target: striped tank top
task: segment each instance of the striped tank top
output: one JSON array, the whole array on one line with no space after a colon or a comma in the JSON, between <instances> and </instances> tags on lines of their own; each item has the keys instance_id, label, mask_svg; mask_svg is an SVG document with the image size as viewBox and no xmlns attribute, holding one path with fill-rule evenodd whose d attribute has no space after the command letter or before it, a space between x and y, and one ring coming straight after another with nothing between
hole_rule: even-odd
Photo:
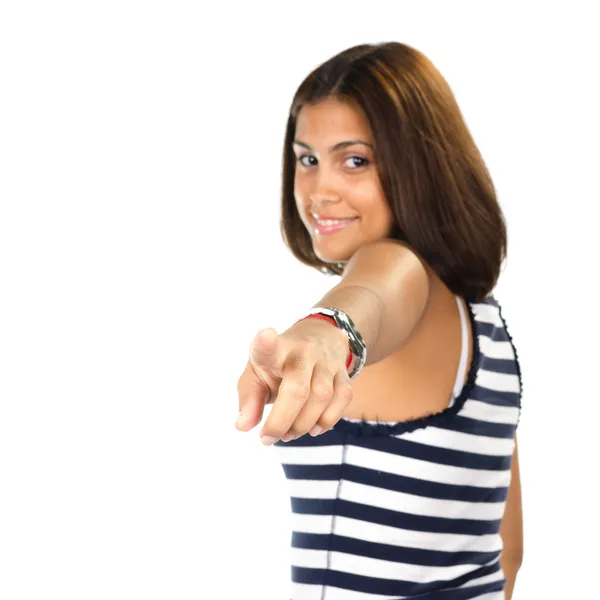
<instances>
[{"instance_id":1,"label":"striped tank top","mask_svg":"<svg viewBox=\"0 0 600 600\"><path fill-rule=\"evenodd\" d=\"M481 302L467 302L468 316L457 296L462 326L462 351L453 395L446 410L420 419L398 422L379 422L341 418L332 429L314 438L308 434L289 442L278 441L274 445L290 487L292 519L290 600L399 600L405 598L424 600L504 600L505 579L499 561L502 545L499 531L510 482L514 438L520 415L522 383L516 350L496 299L491 293ZM473 360L468 368L467 317L472 325Z\"/></svg>"}]
</instances>

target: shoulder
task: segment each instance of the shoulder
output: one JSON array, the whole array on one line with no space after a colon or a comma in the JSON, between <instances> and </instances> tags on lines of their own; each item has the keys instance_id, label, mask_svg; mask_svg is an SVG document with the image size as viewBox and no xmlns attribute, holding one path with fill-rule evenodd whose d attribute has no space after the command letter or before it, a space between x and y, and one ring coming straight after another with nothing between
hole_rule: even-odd
<instances>
[{"instance_id":1,"label":"shoulder","mask_svg":"<svg viewBox=\"0 0 600 600\"><path fill-rule=\"evenodd\" d=\"M429 277L433 272L422 256L411 246L407 243L399 240L391 239L382 239L365 244L358 249L353 255L349 261L344 273L345 274L358 267L368 269L377 272L388 270L394 270L400 266L423 272Z\"/></svg>"}]
</instances>

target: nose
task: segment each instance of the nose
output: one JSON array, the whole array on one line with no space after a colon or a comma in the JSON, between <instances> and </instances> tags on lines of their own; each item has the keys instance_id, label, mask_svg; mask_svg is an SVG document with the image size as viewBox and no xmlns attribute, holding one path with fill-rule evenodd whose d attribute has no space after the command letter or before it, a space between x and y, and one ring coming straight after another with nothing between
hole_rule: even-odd
<instances>
[{"instance_id":1,"label":"nose","mask_svg":"<svg viewBox=\"0 0 600 600\"><path fill-rule=\"evenodd\" d=\"M316 208L323 205L334 204L340 201L340 194L336 190L334 185L332 185L331 180L328 181L321 177L316 182L315 186L309 195L309 199L311 200L311 204Z\"/></svg>"},{"instance_id":2,"label":"nose","mask_svg":"<svg viewBox=\"0 0 600 600\"><path fill-rule=\"evenodd\" d=\"M325 214L329 212L329 206L337 204L339 202L339 198L324 198L321 196L317 197L311 196L310 213L313 214Z\"/></svg>"},{"instance_id":3,"label":"nose","mask_svg":"<svg viewBox=\"0 0 600 600\"><path fill-rule=\"evenodd\" d=\"M323 194L322 192L318 194L310 194L309 197L311 202L311 206L316 210L323 206L339 203L340 199L339 195L334 193Z\"/></svg>"},{"instance_id":4,"label":"nose","mask_svg":"<svg viewBox=\"0 0 600 600\"><path fill-rule=\"evenodd\" d=\"M307 194L312 212L319 213L328 212L328 207L341 202L343 194L344 184L333 165L323 161L313 173L311 177L307 177L305 181Z\"/></svg>"}]
</instances>

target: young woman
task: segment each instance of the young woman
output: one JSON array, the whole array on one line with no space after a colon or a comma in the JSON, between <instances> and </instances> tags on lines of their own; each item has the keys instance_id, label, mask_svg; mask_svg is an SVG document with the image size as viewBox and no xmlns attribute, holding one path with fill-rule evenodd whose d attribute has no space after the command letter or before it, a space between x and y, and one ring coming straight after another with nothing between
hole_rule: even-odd
<instances>
[{"instance_id":1,"label":"young woman","mask_svg":"<svg viewBox=\"0 0 600 600\"><path fill-rule=\"evenodd\" d=\"M292 512L292 600L510 599L522 556L522 515L516 437L521 401L521 377L517 354L493 291L506 255L506 227L488 171L462 117L449 85L422 52L398 42L352 47L319 66L298 88L290 110L283 153L282 235L296 259L342 279L284 333L265 328L253 339L249 361L238 383L241 413L236 427L246 432L261 422L265 404L274 403L261 431L263 443L275 445L290 483Z\"/></svg>"}]
</instances>

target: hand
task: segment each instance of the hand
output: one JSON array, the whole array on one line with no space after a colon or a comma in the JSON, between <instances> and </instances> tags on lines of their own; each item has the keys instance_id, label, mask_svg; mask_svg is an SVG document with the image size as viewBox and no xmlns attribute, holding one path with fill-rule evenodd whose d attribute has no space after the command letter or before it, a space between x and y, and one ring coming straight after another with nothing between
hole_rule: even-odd
<instances>
[{"instance_id":1,"label":"hand","mask_svg":"<svg viewBox=\"0 0 600 600\"><path fill-rule=\"evenodd\" d=\"M239 405L241 412L235 427L242 431L249 431L261 421L266 404L273 403L273 407L261 431L261 440L267 446L280 439L288 441L306 434L317 435L333 427L353 398L351 381L345 368L349 347L347 335L332 324L320 319L311 318L298 322L281 334L270 328L262 330L255 336L251 345L248 363L238 382Z\"/></svg>"}]
</instances>

